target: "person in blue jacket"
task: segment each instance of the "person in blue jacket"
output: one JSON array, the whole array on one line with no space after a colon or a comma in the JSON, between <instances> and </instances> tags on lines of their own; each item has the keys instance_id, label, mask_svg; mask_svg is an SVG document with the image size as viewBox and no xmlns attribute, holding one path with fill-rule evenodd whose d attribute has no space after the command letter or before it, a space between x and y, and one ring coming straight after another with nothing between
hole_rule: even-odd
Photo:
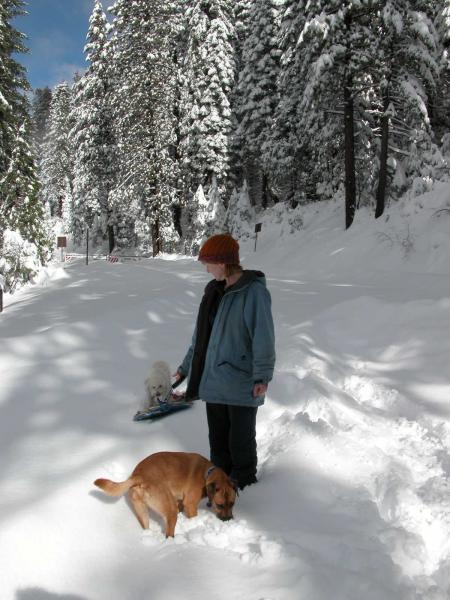
<instances>
[{"instance_id":1,"label":"person in blue jacket","mask_svg":"<svg viewBox=\"0 0 450 600\"><path fill-rule=\"evenodd\" d=\"M243 270L239 258L239 244L230 234L221 234L210 237L201 247L198 259L214 278L207 284L199 309L191 346L176 374L177 379L188 376L186 399L203 399L206 403L211 461L229 475L240 489L257 482L256 418L258 407L263 404L269 381L272 379L275 361L275 344L270 292L266 289L265 275L261 271Z\"/></svg>"}]
</instances>

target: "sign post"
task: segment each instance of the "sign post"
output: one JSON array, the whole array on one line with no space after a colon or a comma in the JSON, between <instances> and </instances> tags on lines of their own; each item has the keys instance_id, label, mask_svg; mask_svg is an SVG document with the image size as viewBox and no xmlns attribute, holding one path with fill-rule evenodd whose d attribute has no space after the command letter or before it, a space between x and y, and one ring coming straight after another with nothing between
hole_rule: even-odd
<instances>
[{"instance_id":1,"label":"sign post","mask_svg":"<svg viewBox=\"0 0 450 600\"><path fill-rule=\"evenodd\" d=\"M57 248L60 248L61 250L61 262L64 262L64 250L67 246L67 240L66 236L58 236L57 239Z\"/></svg>"},{"instance_id":2,"label":"sign post","mask_svg":"<svg viewBox=\"0 0 450 600\"><path fill-rule=\"evenodd\" d=\"M256 251L257 239L258 234L261 230L262 226L262 223L257 223L255 226L255 242L254 251Z\"/></svg>"},{"instance_id":3,"label":"sign post","mask_svg":"<svg viewBox=\"0 0 450 600\"><path fill-rule=\"evenodd\" d=\"M86 265L88 265L89 259L88 261L89 243L89 230L87 227L86 232Z\"/></svg>"}]
</instances>

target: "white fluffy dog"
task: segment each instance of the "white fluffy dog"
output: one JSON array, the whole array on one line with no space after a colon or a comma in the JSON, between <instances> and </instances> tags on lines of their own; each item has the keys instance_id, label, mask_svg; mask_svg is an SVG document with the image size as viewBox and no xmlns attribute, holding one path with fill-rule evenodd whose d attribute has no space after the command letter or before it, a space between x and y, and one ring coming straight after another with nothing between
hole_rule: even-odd
<instances>
[{"instance_id":1,"label":"white fluffy dog","mask_svg":"<svg viewBox=\"0 0 450 600\"><path fill-rule=\"evenodd\" d=\"M142 408L144 411L159 404L159 401L165 401L170 392L171 388L171 377L169 365L163 361L158 361L153 364L145 381L145 386L147 394L146 402Z\"/></svg>"}]
</instances>

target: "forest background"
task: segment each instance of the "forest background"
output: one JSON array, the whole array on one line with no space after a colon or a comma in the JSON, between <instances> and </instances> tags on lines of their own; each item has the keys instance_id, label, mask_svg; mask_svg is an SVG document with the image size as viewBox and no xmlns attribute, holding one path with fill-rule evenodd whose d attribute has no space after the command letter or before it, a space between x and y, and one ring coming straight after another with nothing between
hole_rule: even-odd
<instances>
[{"instance_id":1,"label":"forest background","mask_svg":"<svg viewBox=\"0 0 450 600\"><path fill-rule=\"evenodd\" d=\"M435 181L448 178L450 155L450 0L134 0L118 0L105 12L100 0L94 0L85 47L87 71L53 88L31 90L20 57L27 50L25 36L13 26L16 17L27 12L24 0L0 0L0 284L9 292L28 281L54 256L56 235L68 235L72 249L84 247L87 234L98 251L155 256L161 252L196 253L204 237L225 230L240 239L248 239L264 212L275 209L292 231L302 228L302 206L330 199L343 204L343 228L349 228L359 207L372 207L374 219L380 217L388 203L432 189Z\"/></svg>"}]
</instances>

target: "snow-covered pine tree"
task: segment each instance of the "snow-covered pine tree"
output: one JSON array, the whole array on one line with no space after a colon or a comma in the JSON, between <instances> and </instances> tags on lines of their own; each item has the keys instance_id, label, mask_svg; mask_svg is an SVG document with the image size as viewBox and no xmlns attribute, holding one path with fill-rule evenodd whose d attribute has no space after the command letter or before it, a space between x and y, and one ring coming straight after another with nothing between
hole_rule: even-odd
<instances>
[{"instance_id":1,"label":"snow-covered pine tree","mask_svg":"<svg viewBox=\"0 0 450 600\"><path fill-rule=\"evenodd\" d=\"M114 245L113 218L110 203L110 193L114 186L115 175L114 168L115 145L112 132L111 112L107 102L109 73L107 51L108 23L100 0L96 0L90 20L85 51L89 66L86 73L78 80L74 87L74 106L72 115L74 124L71 134L74 151L74 221L77 225L74 232L76 242L80 242L87 226L90 228L90 238L96 246L107 240L108 252L112 252Z\"/></svg>"},{"instance_id":2,"label":"snow-covered pine tree","mask_svg":"<svg viewBox=\"0 0 450 600\"><path fill-rule=\"evenodd\" d=\"M190 253L193 255L197 255L200 247L206 237L207 222L208 218L208 202L203 190L203 186L201 184L196 191L189 207L190 221L189 233L186 240L190 247Z\"/></svg>"},{"instance_id":3,"label":"snow-covered pine tree","mask_svg":"<svg viewBox=\"0 0 450 600\"><path fill-rule=\"evenodd\" d=\"M115 134L120 151L117 184L113 194L115 208L118 215L119 245L132 246L136 241L135 230L145 233L148 240L142 240L145 245L151 239L153 253L157 254L162 248L162 226L170 226L172 219L172 205L175 196L174 135L175 128L173 111L175 91L175 67L172 54L174 37L173 23L177 12L174 3L161 0L117 0L111 10L115 16L113 26L111 62L114 70L114 79L110 99L115 121Z\"/></svg>"},{"instance_id":4,"label":"snow-covered pine tree","mask_svg":"<svg viewBox=\"0 0 450 600\"><path fill-rule=\"evenodd\" d=\"M230 102L235 76L234 50L233 46L234 34L231 0L190 0L186 16L186 25L189 36L186 56L183 67L182 98L181 107L182 163L185 185L185 196L189 199L201 184L207 194L215 175L221 193L225 190L230 169L230 141L232 130L232 119Z\"/></svg>"},{"instance_id":5,"label":"snow-covered pine tree","mask_svg":"<svg viewBox=\"0 0 450 600\"><path fill-rule=\"evenodd\" d=\"M245 182L240 190L233 190L230 198L225 220L224 229L238 239L246 240L253 234L256 217L255 210L250 201L247 183Z\"/></svg>"},{"instance_id":6,"label":"snow-covered pine tree","mask_svg":"<svg viewBox=\"0 0 450 600\"><path fill-rule=\"evenodd\" d=\"M215 175L206 195L201 184L195 194L189 207L190 222L189 231L186 241L192 255L196 255L201 245L208 237L217 233L222 233L225 226L226 212L216 178Z\"/></svg>"},{"instance_id":7,"label":"snow-covered pine tree","mask_svg":"<svg viewBox=\"0 0 450 600\"><path fill-rule=\"evenodd\" d=\"M24 14L24 2L20 0L1 0L0 5L0 179L8 171L18 130L22 123L26 120L28 110L26 97L24 93L29 87L24 67L16 59L14 55L27 52L23 42L25 35L13 27L12 22L16 16ZM3 233L8 226L8 212L5 205L6 201L0 194L0 254L3 243Z\"/></svg>"},{"instance_id":8,"label":"snow-covered pine tree","mask_svg":"<svg viewBox=\"0 0 450 600\"><path fill-rule=\"evenodd\" d=\"M233 12L233 16L235 31L235 61L237 72L239 73L243 65L242 58L243 48L245 41L250 33L249 15L254 0L236 0L234 3Z\"/></svg>"},{"instance_id":9,"label":"snow-covered pine tree","mask_svg":"<svg viewBox=\"0 0 450 600\"><path fill-rule=\"evenodd\" d=\"M7 228L19 232L22 238L35 246L41 263L45 263L49 257L50 247L50 241L47 236L44 224L44 208L38 196L38 190L39 186L36 171L34 155L31 148L30 125L26 122L17 130L13 145L13 150L7 171L0 180L0 195L2 199L2 205L7 215Z\"/></svg>"},{"instance_id":10,"label":"snow-covered pine tree","mask_svg":"<svg viewBox=\"0 0 450 600\"><path fill-rule=\"evenodd\" d=\"M436 133L437 140L442 143L445 151L450 154L450 0L439 0L436 4L436 27L439 37L439 70L440 74L438 87L439 93L433 105L432 120L433 127Z\"/></svg>"},{"instance_id":11,"label":"snow-covered pine tree","mask_svg":"<svg viewBox=\"0 0 450 600\"><path fill-rule=\"evenodd\" d=\"M318 93L319 101L309 106L302 106L306 99L307 84L314 75L314 65L324 48L325 24L320 16L321 2L308 2L301 0L286 0L283 6L280 35L280 48L282 52L280 61L279 94L280 100L275 112L275 124L263 151L265 164L270 165L271 177L278 195L294 207L298 204L330 197L334 194L343 179L343 127L337 118L330 119L328 111L338 111L339 101L335 94L341 81L337 75L332 85L322 85L323 89ZM331 94L327 87L334 89Z\"/></svg>"},{"instance_id":12,"label":"snow-covered pine tree","mask_svg":"<svg viewBox=\"0 0 450 600\"><path fill-rule=\"evenodd\" d=\"M306 78L310 61L306 57L302 62L302 57L306 50L301 53L297 52L297 44L305 23L305 3L298 0L285 0L281 12L279 43L281 54L278 87L279 103L275 113L275 124L263 149L264 161L269 167L272 182L275 186L277 195L294 205L306 199L310 201L316 199L316 191L317 179L314 173L315 160L307 160L308 139L303 134L297 115L298 106L303 96L306 83Z\"/></svg>"},{"instance_id":13,"label":"snow-covered pine tree","mask_svg":"<svg viewBox=\"0 0 450 600\"><path fill-rule=\"evenodd\" d=\"M427 0L405 0L401 3L396 0L385 0L378 27L378 40L375 67L379 86L381 143L377 192L376 217L383 215L386 192L388 184L388 156L394 157L390 164L400 164L400 168L406 173L410 185L415 177L419 176L423 166L421 159L417 165L416 155L418 146L422 156L432 148L432 132L430 126L430 116L428 108L437 96L437 86L439 79L439 45L438 36L433 24L433 3ZM395 171L390 176L395 179Z\"/></svg>"},{"instance_id":14,"label":"snow-covered pine tree","mask_svg":"<svg viewBox=\"0 0 450 600\"><path fill-rule=\"evenodd\" d=\"M48 87L43 88L38 88L34 90L32 105L32 123L33 139L37 149L39 151L43 143L44 138L47 131L52 95L52 90Z\"/></svg>"},{"instance_id":15,"label":"snow-covered pine tree","mask_svg":"<svg viewBox=\"0 0 450 600\"><path fill-rule=\"evenodd\" d=\"M355 143L363 132L365 100L362 93L371 84L367 80L367 70L373 59L375 33L370 26L375 6L369 1L343 3L339 0L294 1L288 0L282 26L282 71L280 81L280 104L277 113L277 125L286 124L279 129L284 138L275 141L275 156L278 151L279 165L289 166L291 174L292 196L295 201L302 200L303 195L317 194L319 183L328 185L331 194L344 182L346 201L346 228L351 224L356 206ZM364 144L360 143L357 150L366 152Z\"/></svg>"},{"instance_id":16,"label":"snow-covered pine tree","mask_svg":"<svg viewBox=\"0 0 450 600\"><path fill-rule=\"evenodd\" d=\"M15 17L25 14L23 0L3 0L0 4L0 128L0 175L7 170L13 147L13 141L16 136L17 129L28 115L27 101L24 92L29 90L29 85L24 67L16 60L14 55L18 53L24 53L28 51L24 44L25 35L13 27L12 22Z\"/></svg>"},{"instance_id":17,"label":"snow-covered pine tree","mask_svg":"<svg viewBox=\"0 0 450 600\"><path fill-rule=\"evenodd\" d=\"M189 34L187 30L184 16L187 9L189 0L172 0L172 21L171 26L173 39L172 58L174 70L173 117L174 130L173 135L173 143L171 147L171 156L173 160L174 201L172 205L173 225L177 234L174 238L172 246L182 251L187 248L187 240L182 238L190 234L186 227L189 215L184 211L183 176L180 168L181 160L181 144L182 140L181 133L181 102L184 57L187 51Z\"/></svg>"},{"instance_id":18,"label":"snow-covered pine tree","mask_svg":"<svg viewBox=\"0 0 450 600\"><path fill-rule=\"evenodd\" d=\"M236 114L236 108L239 103L237 87L237 78L243 67L243 62L242 58L244 42L249 34L249 14L252 3L252 0L235 0L233 8L234 40L234 61L236 77L235 82L230 95L230 100L232 115L232 133L230 143L230 163L229 190L233 189L242 185L244 175L242 169L242 160L241 160L239 143L235 134L238 126L238 122Z\"/></svg>"},{"instance_id":19,"label":"snow-covered pine tree","mask_svg":"<svg viewBox=\"0 0 450 600\"><path fill-rule=\"evenodd\" d=\"M280 52L279 47L280 5L279 0L254 0L249 10L247 23L248 33L243 43L242 56L242 66L240 70L236 93L235 110L239 124L236 135L236 142L240 152L243 175L247 182L252 203L266 207L270 204L272 194L269 185L269 165L263 162L263 149L267 143L273 123L273 115L278 102L278 93L277 82L279 75L279 62Z\"/></svg>"},{"instance_id":20,"label":"snow-covered pine tree","mask_svg":"<svg viewBox=\"0 0 450 600\"><path fill-rule=\"evenodd\" d=\"M48 130L44 140L41 167L42 196L45 202L49 204L51 215L62 218L65 216L65 232L72 232L73 225L72 220L73 185L73 149L69 135L72 127L71 117L72 101L72 93L67 83L64 82L56 86L53 92L50 109Z\"/></svg>"},{"instance_id":21,"label":"snow-covered pine tree","mask_svg":"<svg viewBox=\"0 0 450 600\"><path fill-rule=\"evenodd\" d=\"M217 180L214 176L212 183L208 192L209 216L209 227L208 236L223 232L226 218L226 210L221 193L218 185Z\"/></svg>"}]
</instances>

